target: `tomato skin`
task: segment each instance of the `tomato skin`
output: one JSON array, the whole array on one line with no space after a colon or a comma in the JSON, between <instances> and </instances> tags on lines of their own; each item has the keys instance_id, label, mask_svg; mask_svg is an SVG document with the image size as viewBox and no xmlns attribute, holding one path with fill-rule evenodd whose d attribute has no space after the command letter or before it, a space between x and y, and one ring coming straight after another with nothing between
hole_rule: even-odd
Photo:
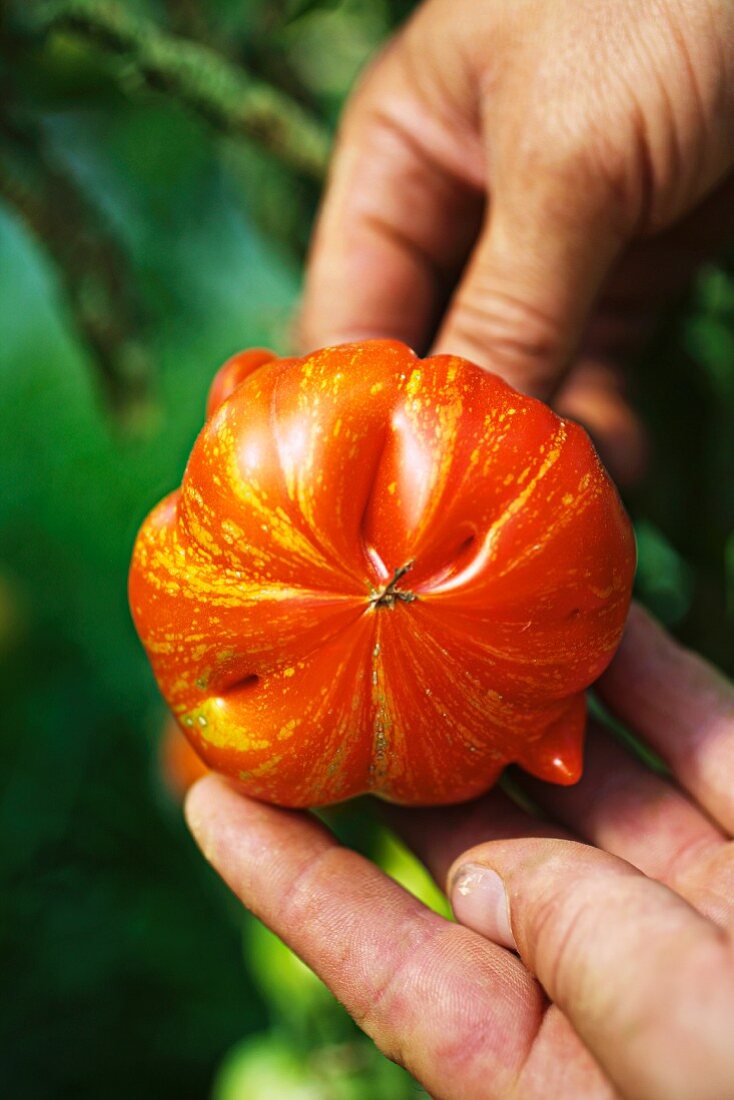
<instances>
[{"instance_id":1,"label":"tomato skin","mask_svg":"<svg viewBox=\"0 0 734 1100\"><path fill-rule=\"evenodd\" d=\"M129 588L133 616L160 687L179 724L208 766L237 778L251 795L286 806L315 806L370 792L403 804L439 804L466 800L489 788L509 761L553 783L573 783L580 775L585 712L584 691L607 666L621 638L630 598L636 556L631 526L614 488L583 429L465 360L443 355L421 361L401 343L384 340L326 348L302 359L278 360L261 351L233 357L213 382L209 418L193 449L180 489L163 500L143 523L134 551Z\"/></svg>"},{"instance_id":2,"label":"tomato skin","mask_svg":"<svg viewBox=\"0 0 734 1100\"><path fill-rule=\"evenodd\" d=\"M206 416L208 420L218 408L243 381L259 367L276 358L273 352L266 349L256 348L239 352L228 359L218 371L211 385L207 399Z\"/></svg>"}]
</instances>

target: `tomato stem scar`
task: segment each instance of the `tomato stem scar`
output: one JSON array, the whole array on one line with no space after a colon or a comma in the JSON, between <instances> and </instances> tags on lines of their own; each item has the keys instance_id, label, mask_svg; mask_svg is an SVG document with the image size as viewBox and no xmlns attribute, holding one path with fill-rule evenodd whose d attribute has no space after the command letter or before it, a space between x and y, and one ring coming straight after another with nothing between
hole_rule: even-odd
<instances>
[{"instance_id":1,"label":"tomato stem scar","mask_svg":"<svg viewBox=\"0 0 734 1100\"><path fill-rule=\"evenodd\" d=\"M411 602L417 599L416 594L410 591L397 588L399 581L409 572L413 565L413 561L409 561L395 570L391 579L382 591L373 591L369 601L372 607L383 607L394 608L396 601Z\"/></svg>"}]
</instances>

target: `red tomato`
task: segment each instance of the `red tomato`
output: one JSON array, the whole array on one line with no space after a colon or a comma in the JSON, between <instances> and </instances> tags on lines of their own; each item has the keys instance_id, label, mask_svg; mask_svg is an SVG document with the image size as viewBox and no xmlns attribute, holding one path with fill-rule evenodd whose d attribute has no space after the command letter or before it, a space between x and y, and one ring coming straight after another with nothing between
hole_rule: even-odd
<instances>
[{"instance_id":1,"label":"red tomato","mask_svg":"<svg viewBox=\"0 0 734 1100\"><path fill-rule=\"evenodd\" d=\"M181 726L208 766L235 777L256 797L292 807L331 803L368 791L404 804L436 804L465 800L489 788L509 761L546 780L567 784L580 777L586 689L606 667L621 639L636 561L632 531L622 505L585 432L471 363L448 355L421 360L397 341L373 341L321 350L303 359L280 360L259 351L230 359L214 381L209 418L191 453L181 488L155 507L138 536L129 580L132 613L163 693Z\"/></svg>"}]
</instances>

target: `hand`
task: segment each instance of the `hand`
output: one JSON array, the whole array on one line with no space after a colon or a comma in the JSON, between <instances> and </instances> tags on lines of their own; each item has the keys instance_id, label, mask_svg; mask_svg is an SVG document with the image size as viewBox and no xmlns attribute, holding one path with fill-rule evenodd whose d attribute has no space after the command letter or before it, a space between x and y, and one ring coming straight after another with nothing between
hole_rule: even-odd
<instances>
[{"instance_id":1,"label":"hand","mask_svg":"<svg viewBox=\"0 0 734 1100\"><path fill-rule=\"evenodd\" d=\"M723 242L734 226L734 7L726 0L606 0L428 0L368 71L345 114L311 257L302 320L302 339L310 347L374 336L398 337L422 353L436 331L435 347L487 365L523 391L554 401L559 411L585 422L617 480L633 481L645 462L642 428L624 400L620 368L649 333L659 310L681 293L693 269Z\"/></svg>"},{"instance_id":2,"label":"hand","mask_svg":"<svg viewBox=\"0 0 734 1100\"><path fill-rule=\"evenodd\" d=\"M431 912L366 860L343 847L310 815L267 806L245 798L221 778L207 777L192 788L186 808L190 826L206 855L246 906L275 931L315 970L387 1055L403 1063L434 1097L451 1100L730 1100L734 1092L734 846L734 687L703 661L678 647L641 609L635 608L618 655L598 686L606 706L662 757L672 773L666 778L646 768L599 725L591 723L584 779L575 787L561 790L523 777L522 784L549 817L545 822L529 816L497 789L473 804L432 810L390 809L391 821L450 894L457 925Z\"/></svg>"}]
</instances>

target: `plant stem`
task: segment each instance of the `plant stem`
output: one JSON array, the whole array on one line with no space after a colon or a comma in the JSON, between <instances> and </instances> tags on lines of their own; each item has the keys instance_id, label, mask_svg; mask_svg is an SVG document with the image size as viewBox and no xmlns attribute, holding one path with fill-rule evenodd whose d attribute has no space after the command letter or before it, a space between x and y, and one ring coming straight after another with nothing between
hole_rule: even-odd
<instances>
[{"instance_id":1,"label":"plant stem","mask_svg":"<svg viewBox=\"0 0 734 1100\"><path fill-rule=\"evenodd\" d=\"M330 141L328 133L320 122L286 95L265 83L252 79L242 67L227 60L215 50L191 40L164 32L156 24L114 0L54 0L41 6L39 17L41 28L71 33L96 45L125 61L118 78L128 84L131 74L149 87L173 97L203 118L221 133L249 138L263 146L290 168L303 176L320 181L325 173Z\"/></svg>"},{"instance_id":2,"label":"plant stem","mask_svg":"<svg viewBox=\"0 0 734 1100\"><path fill-rule=\"evenodd\" d=\"M102 219L72 177L47 148L41 128L5 105L0 115L0 193L52 257L69 304L71 315L78 331L92 351L107 398L115 410L129 420L147 396L151 367L143 342L144 314L134 290L127 256L117 240L110 234Z\"/></svg>"}]
</instances>

